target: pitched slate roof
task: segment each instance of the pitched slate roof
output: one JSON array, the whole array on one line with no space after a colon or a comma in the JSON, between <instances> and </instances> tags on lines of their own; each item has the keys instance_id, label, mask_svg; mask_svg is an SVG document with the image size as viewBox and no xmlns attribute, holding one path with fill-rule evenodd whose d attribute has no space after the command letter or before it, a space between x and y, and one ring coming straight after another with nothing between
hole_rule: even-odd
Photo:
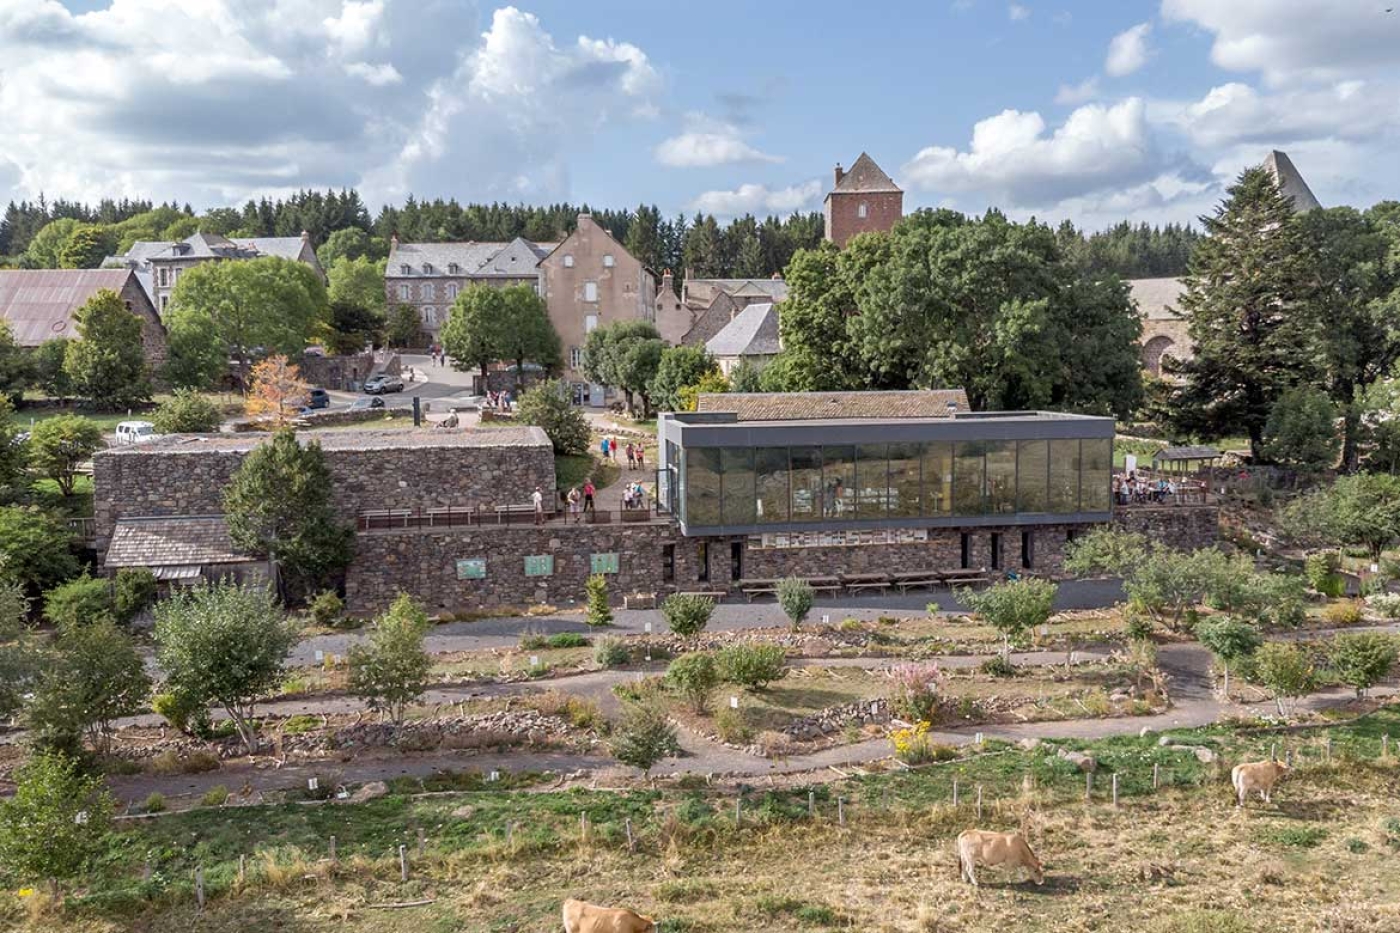
<instances>
[{"instance_id":1,"label":"pitched slate roof","mask_svg":"<svg viewBox=\"0 0 1400 933\"><path fill-rule=\"evenodd\" d=\"M1213 459L1219 458L1223 455L1218 449L1208 446L1178 446L1162 448L1153 454L1153 462Z\"/></svg>"},{"instance_id":2,"label":"pitched slate roof","mask_svg":"<svg viewBox=\"0 0 1400 933\"><path fill-rule=\"evenodd\" d=\"M1273 176L1282 194L1292 200L1295 213L1301 213L1322 207L1287 155L1283 151L1273 150L1265 159L1263 165Z\"/></svg>"},{"instance_id":3,"label":"pitched slate roof","mask_svg":"<svg viewBox=\"0 0 1400 933\"><path fill-rule=\"evenodd\" d=\"M216 516L167 518L124 518L117 521L105 560L107 567L160 567L241 563L259 559L236 550L231 541L224 518Z\"/></svg>"},{"instance_id":4,"label":"pitched slate roof","mask_svg":"<svg viewBox=\"0 0 1400 933\"><path fill-rule=\"evenodd\" d=\"M697 412L733 412L740 421L770 421L856 419L913 419L946 418L955 413L965 413L971 410L963 389L941 390L774 393L735 393L699 394L697 402Z\"/></svg>"},{"instance_id":5,"label":"pitched slate roof","mask_svg":"<svg viewBox=\"0 0 1400 933\"><path fill-rule=\"evenodd\" d=\"M1178 311L1179 301L1185 287L1181 279L1165 277L1161 278L1133 279L1128 282L1132 297L1137 304L1140 312L1146 320L1180 320Z\"/></svg>"},{"instance_id":6,"label":"pitched slate roof","mask_svg":"<svg viewBox=\"0 0 1400 933\"><path fill-rule=\"evenodd\" d=\"M688 290L693 286L707 286L725 294L737 297L768 297L775 301L779 301L785 298L788 290L786 282L781 278L748 278L712 279L699 278L686 280L683 287Z\"/></svg>"},{"instance_id":7,"label":"pitched slate roof","mask_svg":"<svg viewBox=\"0 0 1400 933\"><path fill-rule=\"evenodd\" d=\"M893 181L874 161L867 153L862 152L850 169L845 171L841 180L827 196L833 193L884 192L899 192L903 191Z\"/></svg>"},{"instance_id":8,"label":"pitched slate roof","mask_svg":"<svg viewBox=\"0 0 1400 933\"><path fill-rule=\"evenodd\" d=\"M706 342L706 350L715 357L772 356L780 351L779 339L778 313L773 302L764 302L748 305L713 337Z\"/></svg>"},{"instance_id":9,"label":"pitched slate roof","mask_svg":"<svg viewBox=\"0 0 1400 933\"><path fill-rule=\"evenodd\" d=\"M149 260L156 261L180 259L253 258L256 254L224 236L211 233L198 232L178 242L169 244L162 250L149 254Z\"/></svg>"},{"instance_id":10,"label":"pitched slate roof","mask_svg":"<svg viewBox=\"0 0 1400 933\"><path fill-rule=\"evenodd\" d=\"M101 269L97 270L0 270L0 317L9 323L19 346L35 347L47 340L58 337L77 338L76 324L73 320L75 312L99 290L107 289L120 293L135 274L131 269Z\"/></svg>"},{"instance_id":11,"label":"pitched slate roof","mask_svg":"<svg viewBox=\"0 0 1400 933\"><path fill-rule=\"evenodd\" d=\"M299 260L304 243L300 236L294 237L260 237L235 239L231 241L238 247L265 256L275 256L294 261Z\"/></svg>"},{"instance_id":12,"label":"pitched slate roof","mask_svg":"<svg viewBox=\"0 0 1400 933\"><path fill-rule=\"evenodd\" d=\"M386 278L458 275L476 277L505 276L524 276L534 274L539 261L559 244L552 243L535 243L518 236L511 242L477 242L399 243L392 248L386 268ZM455 264L458 268L454 274L447 271ZM405 264L410 268L407 273L401 269Z\"/></svg>"}]
</instances>

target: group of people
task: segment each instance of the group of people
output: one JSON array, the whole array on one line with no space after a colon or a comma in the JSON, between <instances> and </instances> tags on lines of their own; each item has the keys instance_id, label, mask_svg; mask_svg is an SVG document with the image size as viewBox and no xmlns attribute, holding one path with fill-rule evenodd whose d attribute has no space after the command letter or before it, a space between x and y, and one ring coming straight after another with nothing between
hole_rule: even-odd
<instances>
[{"instance_id":1,"label":"group of people","mask_svg":"<svg viewBox=\"0 0 1400 933\"><path fill-rule=\"evenodd\" d=\"M582 486L582 491L576 486L571 488L565 496L565 504L570 519L576 524L581 522L583 513L595 511L595 494L596 490L590 479L585 481Z\"/></svg>"},{"instance_id":2,"label":"group of people","mask_svg":"<svg viewBox=\"0 0 1400 933\"><path fill-rule=\"evenodd\" d=\"M645 469L645 463L644 444L629 441L624 447L627 464L629 469ZM618 463L619 443L615 436L607 435L601 440L600 445L603 458Z\"/></svg>"},{"instance_id":3,"label":"group of people","mask_svg":"<svg viewBox=\"0 0 1400 933\"><path fill-rule=\"evenodd\" d=\"M636 510L646 508L646 493L641 483L634 481L623 487L623 508L629 510Z\"/></svg>"},{"instance_id":4,"label":"group of people","mask_svg":"<svg viewBox=\"0 0 1400 933\"><path fill-rule=\"evenodd\" d=\"M442 366L447 365L447 355L441 346L437 344L434 344L429 347L429 354L434 366Z\"/></svg>"},{"instance_id":5,"label":"group of people","mask_svg":"<svg viewBox=\"0 0 1400 933\"><path fill-rule=\"evenodd\" d=\"M1179 491L1176 483L1165 477L1160 477L1155 481L1137 475L1135 470L1124 476L1114 476L1113 481L1113 495L1115 502L1122 505L1166 502L1175 497Z\"/></svg>"},{"instance_id":6,"label":"group of people","mask_svg":"<svg viewBox=\"0 0 1400 933\"><path fill-rule=\"evenodd\" d=\"M499 392L488 391L485 396L486 400L486 407L492 410L504 412L510 412L513 400L512 395L509 390L503 390Z\"/></svg>"}]
</instances>

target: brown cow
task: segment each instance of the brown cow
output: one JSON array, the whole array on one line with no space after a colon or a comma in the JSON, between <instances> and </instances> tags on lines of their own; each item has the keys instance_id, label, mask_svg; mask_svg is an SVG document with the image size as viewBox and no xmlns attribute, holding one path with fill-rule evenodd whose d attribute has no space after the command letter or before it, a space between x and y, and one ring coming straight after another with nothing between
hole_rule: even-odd
<instances>
[{"instance_id":1,"label":"brown cow","mask_svg":"<svg viewBox=\"0 0 1400 933\"><path fill-rule=\"evenodd\" d=\"M957 849L963 877L975 886L979 885L973 869L979 864L989 867L1025 868L1032 880L1039 884L1045 883L1042 865L1029 846L1024 836L1019 833L1004 833L976 830L966 830L957 837Z\"/></svg>"},{"instance_id":2,"label":"brown cow","mask_svg":"<svg viewBox=\"0 0 1400 933\"><path fill-rule=\"evenodd\" d=\"M656 921L625 908L605 908L574 899L568 899L563 903L562 914L566 933L655 933Z\"/></svg>"},{"instance_id":3,"label":"brown cow","mask_svg":"<svg viewBox=\"0 0 1400 933\"><path fill-rule=\"evenodd\" d=\"M1271 802L1273 786L1290 770L1286 764L1276 761L1262 761L1240 764L1233 768L1231 774L1232 785L1237 795L1237 807L1243 807L1248 793L1256 790L1264 802Z\"/></svg>"}]
</instances>

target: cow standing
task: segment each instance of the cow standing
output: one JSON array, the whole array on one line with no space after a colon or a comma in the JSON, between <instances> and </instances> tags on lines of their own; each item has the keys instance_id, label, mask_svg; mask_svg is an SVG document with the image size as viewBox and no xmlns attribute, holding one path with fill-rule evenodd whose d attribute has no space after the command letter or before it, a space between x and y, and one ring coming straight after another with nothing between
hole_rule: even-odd
<instances>
[{"instance_id":1,"label":"cow standing","mask_svg":"<svg viewBox=\"0 0 1400 933\"><path fill-rule=\"evenodd\" d=\"M565 933L655 933L656 921L625 908L605 908L571 898L563 902L562 913Z\"/></svg>"},{"instance_id":2,"label":"cow standing","mask_svg":"<svg viewBox=\"0 0 1400 933\"><path fill-rule=\"evenodd\" d=\"M1276 760L1240 764L1233 768L1231 774L1231 781L1237 797L1237 807L1243 807L1247 796L1252 791L1257 791L1264 802L1271 802L1273 786L1289 771L1289 766Z\"/></svg>"},{"instance_id":3,"label":"cow standing","mask_svg":"<svg viewBox=\"0 0 1400 933\"><path fill-rule=\"evenodd\" d=\"M979 864L985 867L1025 868L1031 879L1038 885L1044 883L1043 867L1023 835L1019 833L1004 833L976 830L966 830L957 837L957 848L962 876L974 886L979 886L974 869Z\"/></svg>"}]
</instances>

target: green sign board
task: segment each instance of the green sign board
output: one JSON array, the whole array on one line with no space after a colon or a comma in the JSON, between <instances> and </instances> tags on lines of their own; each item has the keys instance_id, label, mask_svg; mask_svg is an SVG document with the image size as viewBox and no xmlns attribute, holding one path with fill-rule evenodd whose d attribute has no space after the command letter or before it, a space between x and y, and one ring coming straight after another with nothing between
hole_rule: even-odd
<instances>
[{"instance_id":1,"label":"green sign board","mask_svg":"<svg viewBox=\"0 0 1400 933\"><path fill-rule=\"evenodd\" d=\"M595 553L591 555L591 574L617 574L619 570L619 553L614 552L610 553Z\"/></svg>"},{"instance_id":2,"label":"green sign board","mask_svg":"<svg viewBox=\"0 0 1400 933\"><path fill-rule=\"evenodd\" d=\"M553 555L534 555L524 557L525 576L529 577L550 576L554 573L554 560Z\"/></svg>"},{"instance_id":3,"label":"green sign board","mask_svg":"<svg viewBox=\"0 0 1400 933\"><path fill-rule=\"evenodd\" d=\"M456 568L457 578L462 580L473 579L484 579L486 575L486 561L482 559L461 559L456 562Z\"/></svg>"}]
</instances>

